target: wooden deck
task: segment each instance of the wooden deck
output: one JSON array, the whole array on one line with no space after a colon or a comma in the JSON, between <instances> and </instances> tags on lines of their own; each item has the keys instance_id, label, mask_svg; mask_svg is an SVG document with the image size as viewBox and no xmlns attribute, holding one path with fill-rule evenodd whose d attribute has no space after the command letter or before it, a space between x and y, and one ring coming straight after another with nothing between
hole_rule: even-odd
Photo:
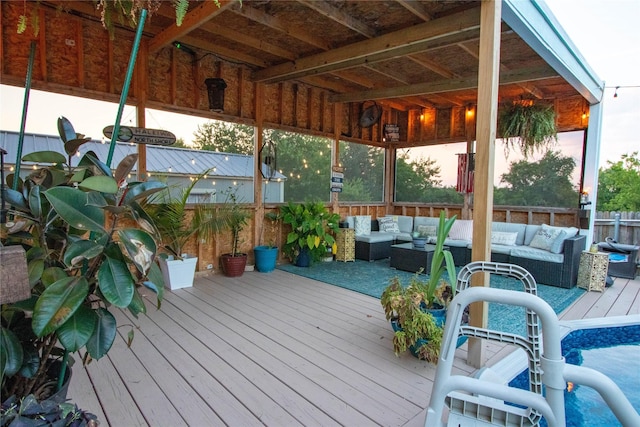
<instances>
[{"instance_id":1,"label":"wooden deck","mask_svg":"<svg viewBox=\"0 0 640 427\"><path fill-rule=\"evenodd\" d=\"M235 279L214 275L199 278L193 288L168 292L159 311L155 309L153 300L148 301L149 315L134 319L126 312L118 312L118 324L135 324L135 337L130 349L125 343L129 327L123 326L119 331L121 335L107 357L83 367L79 363L74 366L69 396L79 406L96 414L104 426L252 426L256 425L363 426L377 425L398 426L422 426L436 368L409 355L396 357L392 350L392 333L377 299L277 270L268 274L249 272ZM561 315L564 320L634 314L640 314L640 282L616 278L614 285L603 293L587 292ZM465 345L457 350L456 373L472 374L475 370L465 363ZM510 351L498 345L486 345L490 362L498 360Z\"/></svg>"}]
</instances>

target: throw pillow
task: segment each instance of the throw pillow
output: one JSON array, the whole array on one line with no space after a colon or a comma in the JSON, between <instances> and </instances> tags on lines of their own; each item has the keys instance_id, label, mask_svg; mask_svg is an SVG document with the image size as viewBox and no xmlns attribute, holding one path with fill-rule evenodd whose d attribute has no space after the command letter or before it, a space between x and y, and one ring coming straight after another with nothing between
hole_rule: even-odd
<instances>
[{"instance_id":1,"label":"throw pillow","mask_svg":"<svg viewBox=\"0 0 640 427\"><path fill-rule=\"evenodd\" d=\"M423 225L419 225L417 228L418 234L419 232L419 237L423 237L428 238L437 236L437 227L435 226Z\"/></svg>"},{"instance_id":2,"label":"throw pillow","mask_svg":"<svg viewBox=\"0 0 640 427\"><path fill-rule=\"evenodd\" d=\"M389 216L390 217L384 217L378 218L379 230L382 232L398 233L400 232L397 220L397 217L393 217Z\"/></svg>"},{"instance_id":3,"label":"throw pillow","mask_svg":"<svg viewBox=\"0 0 640 427\"><path fill-rule=\"evenodd\" d=\"M500 232L494 231L491 235L491 243L494 244L513 246L516 244L518 233L516 232Z\"/></svg>"},{"instance_id":4,"label":"throw pillow","mask_svg":"<svg viewBox=\"0 0 640 427\"><path fill-rule=\"evenodd\" d=\"M367 235L371 235L371 215L365 215L361 216L354 216L355 228L355 235L360 236Z\"/></svg>"},{"instance_id":5,"label":"throw pillow","mask_svg":"<svg viewBox=\"0 0 640 427\"><path fill-rule=\"evenodd\" d=\"M569 238L569 234L566 230L562 230L558 235L554 241L550 249L551 252L557 254L561 253L563 250L564 241L568 238Z\"/></svg>"},{"instance_id":6,"label":"throw pillow","mask_svg":"<svg viewBox=\"0 0 640 427\"><path fill-rule=\"evenodd\" d=\"M557 227L553 227L543 224L538 231L534 236L529 246L535 248L537 248L545 250L550 251L556 239L563 230Z\"/></svg>"},{"instance_id":7,"label":"throw pillow","mask_svg":"<svg viewBox=\"0 0 640 427\"><path fill-rule=\"evenodd\" d=\"M473 233L473 220L456 220L453 225L449 233L449 238L453 240L464 240L471 241Z\"/></svg>"}]
</instances>

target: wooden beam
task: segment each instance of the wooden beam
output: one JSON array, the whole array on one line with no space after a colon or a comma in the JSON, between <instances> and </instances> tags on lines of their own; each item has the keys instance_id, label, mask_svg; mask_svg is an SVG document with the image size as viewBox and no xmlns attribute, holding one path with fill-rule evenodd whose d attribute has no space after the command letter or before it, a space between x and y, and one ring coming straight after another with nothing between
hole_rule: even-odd
<instances>
[{"instance_id":1,"label":"wooden beam","mask_svg":"<svg viewBox=\"0 0 640 427\"><path fill-rule=\"evenodd\" d=\"M478 77L477 136L477 152L475 158L474 205L473 218L472 261L490 261L491 257L490 243L493 208L493 186L495 155L495 145L497 122L500 52L501 0L484 0L481 6L481 22L480 55ZM469 338L467 362L474 367L483 366L485 357L482 339ZM470 306L470 325L486 329L488 319L486 302L475 302ZM489 273L472 276L471 286L489 286Z\"/></svg>"},{"instance_id":2,"label":"wooden beam","mask_svg":"<svg viewBox=\"0 0 640 427\"><path fill-rule=\"evenodd\" d=\"M259 67L267 67L269 64L263 60L250 55L235 51L229 48L191 36L186 36L181 38L182 42L186 45L192 46L215 54L215 55L226 58L236 62L240 62Z\"/></svg>"},{"instance_id":3,"label":"wooden beam","mask_svg":"<svg viewBox=\"0 0 640 427\"><path fill-rule=\"evenodd\" d=\"M217 1L207 1L203 2L194 9L186 14L181 25L173 24L154 36L149 43L149 52L153 53L168 45L179 38L189 33L219 14L237 1L235 0L219 0Z\"/></svg>"},{"instance_id":4,"label":"wooden beam","mask_svg":"<svg viewBox=\"0 0 640 427\"><path fill-rule=\"evenodd\" d=\"M320 14L365 36L368 38L372 38L377 35L376 31L364 23L354 18L350 15L326 2L318 0L298 0L298 2L314 10Z\"/></svg>"},{"instance_id":5,"label":"wooden beam","mask_svg":"<svg viewBox=\"0 0 640 427\"><path fill-rule=\"evenodd\" d=\"M429 21L433 19L431 15L421 3L417 1L413 0L396 0L396 2L403 6L409 11L421 19L425 21Z\"/></svg>"},{"instance_id":6,"label":"wooden beam","mask_svg":"<svg viewBox=\"0 0 640 427\"><path fill-rule=\"evenodd\" d=\"M336 94L330 96L330 102L354 102L372 99L393 98L398 98L408 96L422 95L455 91L473 89L478 87L478 77L468 77L470 78L443 80L436 82L423 83L382 89L376 89L368 91ZM517 70L513 70L502 74L500 84L509 84L547 79L557 77L557 73L549 67L544 68Z\"/></svg>"},{"instance_id":7,"label":"wooden beam","mask_svg":"<svg viewBox=\"0 0 640 427\"><path fill-rule=\"evenodd\" d=\"M277 65L267 69L254 72L253 80L269 83L345 68L361 64L371 60L381 60L405 54L418 44L425 51L431 43L436 44L449 39L457 35L464 35L456 43L471 37L473 30L479 29L479 11L477 7L426 23L413 26L372 39L362 41L307 57Z\"/></svg>"},{"instance_id":8,"label":"wooden beam","mask_svg":"<svg viewBox=\"0 0 640 427\"><path fill-rule=\"evenodd\" d=\"M325 38L313 35L296 27L293 23L283 20L279 18L262 12L246 5L242 5L244 7L232 10L236 13L246 17L246 18L288 35L302 41L326 51L332 48L331 44Z\"/></svg>"}]
</instances>

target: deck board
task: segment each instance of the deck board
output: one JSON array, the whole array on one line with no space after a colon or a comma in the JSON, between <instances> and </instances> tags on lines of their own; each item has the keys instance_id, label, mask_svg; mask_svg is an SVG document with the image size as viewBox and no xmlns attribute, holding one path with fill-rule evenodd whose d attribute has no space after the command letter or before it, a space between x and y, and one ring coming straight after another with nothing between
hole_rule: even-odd
<instances>
[{"instance_id":1,"label":"deck board","mask_svg":"<svg viewBox=\"0 0 640 427\"><path fill-rule=\"evenodd\" d=\"M435 367L405 354L398 358L393 352L391 342L393 336L378 299L277 270L268 274L248 272L238 279L214 274L198 278L194 287L166 293L161 310L156 310L153 293L146 296L148 315L135 319L127 312L115 313L120 324L135 324L135 337L130 349L125 344L126 327L119 330L120 334L109 355L86 366L75 365L69 396L81 407L97 414L103 426L224 426L266 425L277 426L329 426L334 425L357 426L381 425L410 427L422 425L435 374ZM616 279L614 286L602 292L586 292L560 316L563 320L634 314L639 313L640 281ZM485 343L486 355L491 365L513 350L498 343ZM466 344L456 351L454 374L472 374L477 370L465 363Z\"/></svg>"}]
</instances>

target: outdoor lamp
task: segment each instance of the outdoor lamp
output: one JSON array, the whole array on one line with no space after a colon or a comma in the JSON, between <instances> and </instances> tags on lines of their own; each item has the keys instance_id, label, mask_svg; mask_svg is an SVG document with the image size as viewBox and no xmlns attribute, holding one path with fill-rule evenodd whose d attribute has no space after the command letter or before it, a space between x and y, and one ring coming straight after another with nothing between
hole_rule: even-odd
<instances>
[{"instance_id":1,"label":"outdoor lamp","mask_svg":"<svg viewBox=\"0 0 640 427\"><path fill-rule=\"evenodd\" d=\"M216 112L222 112L224 108L224 92L227 86L226 82L221 78L209 78L204 81L207 87L209 106L209 110Z\"/></svg>"}]
</instances>

